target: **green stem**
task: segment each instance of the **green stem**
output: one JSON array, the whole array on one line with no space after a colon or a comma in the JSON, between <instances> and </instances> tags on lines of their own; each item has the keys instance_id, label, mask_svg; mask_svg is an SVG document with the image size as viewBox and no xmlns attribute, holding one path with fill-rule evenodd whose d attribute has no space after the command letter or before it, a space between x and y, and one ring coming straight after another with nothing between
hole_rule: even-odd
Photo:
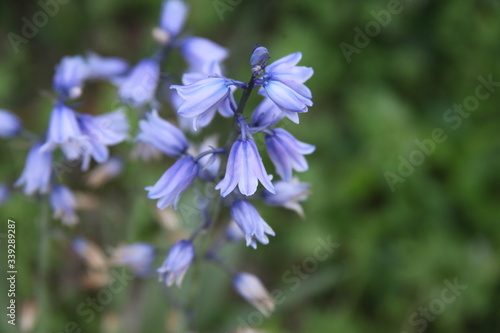
<instances>
[{"instance_id":1,"label":"green stem","mask_svg":"<svg viewBox=\"0 0 500 333\"><path fill-rule=\"evenodd\" d=\"M39 310L37 324L38 328L38 332L48 332L48 320L51 318L50 313L50 308L48 280L50 259L50 226L49 207L48 203L45 199L41 206L41 209L37 224L39 229L39 239L38 262L38 278L36 290L37 305Z\"/></svg>"}]
</instances>

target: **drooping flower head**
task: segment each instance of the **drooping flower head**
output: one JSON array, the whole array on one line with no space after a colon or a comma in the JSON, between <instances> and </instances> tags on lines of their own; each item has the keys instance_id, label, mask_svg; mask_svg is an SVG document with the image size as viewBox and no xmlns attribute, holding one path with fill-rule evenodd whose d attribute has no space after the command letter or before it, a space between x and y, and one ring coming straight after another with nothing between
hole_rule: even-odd
<instances>
[{"instance_id":1,"label":"drooping flower head","mask_svg":"<svg viewBox=\"0 0 500 333\"><path fill-rule=\"evenodd\" d=\"M118 92L120 98L124 101L138 107L154 101L156 91L160 78L160 66L157 60L153 59L144 59L137 64L124 79L120 84Z\"/></svg>"},{"instance_id":2,"label":"drooping flower head","mask_svg":"<svg viewBox=\"0 0 500 333\"><path fill-rule=\"evenodd\" d=\"M151 145L165 154L172 157L178 157L185 153L189 145L186 137L182 131L172 124L159 116L156 110L153 110L152 113L146 113L146 120L141 120L139 123L140 131L136 140L147 143Z\"/></svg>"},{"instance_id":3,"label":"drooping flower head","mask_svg":"<svg viewBox=\"0 0 500 333\"><path fill-rule=\"evenodd\" d=\"M78 218L75 213L76 200L73 194L69 188L63 185L59 185L54 187L51 193L50 198L51 205L54 212L54 219L60 219L65 224L70 226L74 225L78 222Z\"/></svg>"},{"instance_id":4,"label":"drooping flower head","mask_svg":"<svg viewBox=\"0 0 500 333\"><path fill-rule=\"evenodd\" d=\"M197 37L185 37L181 41L180 50L189 67L189 71L197 72L202 71L204 67L213 62L219 63L225 60L229 54L227 49L205 38Z\"/></svg>"},{"instance_id":5,"label":"drooping flower head","mask_svg":"<svg viewBox=\"0 0 500 333\"><path fill-rule=\"evenodd\" d=\"M252 195L256 192L259 180L268 191L274 193L274 189L271 182L272 176L267 174L255 143L252 138L247 138L247 135L250 135L248 127L244 119L240 118L241 138L235 141L231 148L224 178L216 185L215 189L221 190L221 196L225 197L231 193L237 186L242 195L248 196Z\"/></svg>"},{"instance_id":6,"label":"drooping flower head","mask_svg":"<svg viewBox=\"0 0 500 333\"><path fill-rule=\"evenodd\" d=\"M245 299L261 312L264 316L268 317L273 311L275 307L275 302L269 293L263 285L259 278L252 274L244 272L240 272L233 277L233 285L236 291Z\"/></svg>"},{"instance_id":7,"label":"drooping flower head","mask_svg":"<svg viewBox=\"0 0 500 333\"><path fill-rule=\"evenodd\" d=\"M274 206L280 206L294 211L302 217L304 217L304 212L299 202L306 200L310 193L310 184L306 183L302 183L298 181L298 179L294 178L290 181L281 181L273 182L274 187L276 192L274 194L266 191L263 192L263 197L264 201L267 205Z\"/></svg>"},{"instance_id":8,"label":"drooping flower head","mask_svg":"<svg viewBox=\"0 0 500 333\"><path fill-rule=\"evenodd\" d=\"M315 151L315 146L307 144L297 140L287 131L281 128L276 128L268 131L265 137L267 151L276 168L276 172L286 181L290 181L292 176L292 168L299 172L307 171L309 165L303 155L310 154Z\"/></svg>"},{"instance_id":9,"label":"drooping flower head","mask_svg":"<svg viewBox=\"0 0 500 333\"><path fill-rule=\"evenodd\" d=\"M311 67L296 66L302 56L301 52L296 52L280 59L267 66L261 82L262 86L260 93L269 97L279 108L285 112L294 112L298 113L307 112L309 107L313 105L311 100L312 96L311 92L303 83L309 79L312 75L313 71Z\"/></svg>"},{"instance_id":10,"label":"drooping flower head","mask_svg":"<svg viewBox=\"0 0 500 333\"><path fill-rule=\"evenodd\" d=\"M47 140L43 147L44 150L53 150L60 144L66 156L69 160L79 159L80 151L74 147L78 147L78 141L83 137L76 116L76 112L61 102L57 103L52 111L49 122L49 126L47 134Z\"/></svg>"},{"instance_id":11,"label":"drooping flower head","mask_svg":"<svg viewBox=\"0 0 500 333\"><path fill-rule=\"evenodd\" d=\"M65 56L56 67L55 74L53 78L53 87L55 92L63 99L74 99L81 96L84 82L88 74L87 70L88 70L85 59L81 56Z\"/></svg>"},{"instance_id":12,"label":"drooping flower head","mask_svg":"<svg viewBox=\"0 0 500 333\"><path fill-rule=\"evenodd\" d=\"M199 171L199 164L190 156L185 156L174 163L163 175L154 186L145 187L148 192L148 198L153 199L160 199L157 204L158 209L162 209L173 205L176 210L180 195L193 183Z\"/></svg>"},{"instance_id":13,"label":"drooping flower head","mask_svg":"<svg viewBox=\"0 0 500 333\"><path fill-rule=\"evenodd\" d=\"M166 259L161 267L157 271L160 275L159 281L165 281L166 285L171 286L175 282L179 288L185 275L194 258L194 248L192 242L185 240L181 240L172 246Z\"/></svg>"},{"instance_id":14,"label":"drooping flower head","mask_svg":"<svg viewBox=\"0 0 500 333\"><path fill-rule=\"evenodd\" d=\"M25 167L20 177L15 184L16 187L24 185L24 193L27 195L32 195L37 192L44 194L48 192L50 183L51 173L52 153L47 151L42 150L42 144L36 143L30 150L27 157Z\"/></svg>"},{"instance_id":15,"label":"drooping flower head","mask_svg":"<svg viewBox=\"0 0 500 333\"><path fill-rule=\"evenodd\" d=\"M128 63L124 60L120 58L112 57L102 57L95 53L92 52L87 55L86 61L87 63L87 79L92 80L108 80L113 82L119 77L125 74L128 69Z\"/></svg>"},{"instance_id":16,"label":"drooping flower head","mask_svg":"<svg viewBox=\"0 0 500 333\"><path fill-rule=\"evenodd\" d=\"M189 7L184 1L180 0L167 0L163 2L159 25L161 30L168 34L168 41L169 41L178 35L181 31L183 27L188 13Z\"/></svg>"},{"instance_id":17,"label":"drooping flower head","mask_svg":"<svg viewBox=\"0 0 500 333\"><path fill-rule=\"evenodd\" d=\"M271 227L262 219L255 207L245 200L237 200L232 204L230 212L233 219L241 229L245 236L247 246L252 246L255 250L257 246L257 241L265 245L269 243L269 239L266 235L270 235L274 236L275 234Z\"/></svg>"}]
</instances>

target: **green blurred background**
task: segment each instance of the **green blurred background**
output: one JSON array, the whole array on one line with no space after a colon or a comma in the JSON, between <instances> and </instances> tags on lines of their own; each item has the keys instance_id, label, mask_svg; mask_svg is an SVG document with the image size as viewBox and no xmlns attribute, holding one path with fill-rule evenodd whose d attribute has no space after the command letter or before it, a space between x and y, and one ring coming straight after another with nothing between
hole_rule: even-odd
<instances>
[{"instance_id":1,"label":"green blurred background","mask_svg":"<svg viewBox=\"0 0 500 333\"><path fill-rule=\"evenodd\" d=\"M189 295L192 284L203 281L194 295L187 296L197 304L193 329L197 332L229 332L241 324L241 318L264 332L497 332L500 328L500 136L500 84L495 85L474 111L451 115L450 109L475 95L481 76L500 83L500 2L492 0L401 1L399 13L390 15L390 22L361 46L355 39L358 27L362 32L380 11L390 9L390 1L360 1L190 0L191 10L185 31L212 39L232 51L226 63L226 75L244 81L248 76L248 58L255 42L268 47L274 60L296 51L303 51L302 65L314 67L315 75L308 83L315 104L297 126L287 121L286 128L299 139L317 146L316 152L308 158L310 169L299 178L312 184L312 196L303 204L307 217L303 220L292 212L259 206L262 215L278 235L256 251L240 244L227 248L223 255L238 269L259 275L268 288L284 292L274 314L265 321L231 289L229 276L208 264L189 274L182 290ZM62 226L59 221L51 221L49 237L40 237L38 225L48 212L43 199L26 198L17 190L2 209L2 234L8 217L17 220L18 267L17 296L19 321L22 305L31 299L37 306L45 332L64 332L68 321L77 323L67 332L151 332L184 331L176 313L166 299L164 286L153 278L132 282L88 323L74 311L79 304L99 291L83 286L81 278L88 270L71 250L71 240L82 235L106 251L122 242L147 241L165 249L194 226L186 220L177 231L165 231L156 221L153 201L147 199L142 187L153 184L172 161L166 159L146 165L137 161L128 161L121 177L92 192L77 171L73 172L64 180L79 192L94 196L96 207L80 213L81 222L75 229ZM20 35L23 16L29 19L42 8L36 1L3 1L0 5L0 32L4 40L0 48L0 106L20 114L26 127L39 134L46 128L51 108L51 83L54 67L64 55L81 54L89 50L108 56L121 56L133 64L156 49L150 33L159 20L160 0L74 0L60 5L59 12L15 53L6 36L10 31ZM12 184L21 172L28 147L23 140L1 141L0 181ZM92 113L108 112L116 98L113 86L95 83L86 89L81 110ZM298 283L290 283L288 272L315 254L319 237L341 245ZM424 157L409 175L390 185L387 174L398 175L401 161L411 158ZM424 156L415 141L431 140L434 129L442 129L447 140L434 144L434 152ZM444 297L448 283L468 286L451 301ZM184 68L178 56L164 70L178 78ZM50 256L46 264L40 254L40 240L48 241ZM357 48L348 61L342 51L341 42ZM112 151L126 157L132 144L124 143ZM0 331L18 331L6 324L3 310ZM220 16L215 5L229 9ZM7 299L2 286L2 309ZM4 264L0 276L5 287ZM223 130L226 122L212 128ZM167 107L162 115L172 117ZM161 264L164 250L155 264ZM430 308L428 317L420 311Z\"/></svg>"}]
</instances>

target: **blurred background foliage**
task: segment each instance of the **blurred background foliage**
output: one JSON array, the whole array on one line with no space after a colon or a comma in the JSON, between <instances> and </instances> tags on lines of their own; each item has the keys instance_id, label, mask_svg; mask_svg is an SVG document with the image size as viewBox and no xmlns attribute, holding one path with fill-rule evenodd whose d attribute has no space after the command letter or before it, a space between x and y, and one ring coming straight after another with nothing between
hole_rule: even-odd
<instances>
[{"instance_id":1,"label":"blurred background foliage","mask_svg":"<svg viewBox=\"0 0 500 333\"><path fill-rule=\"evenodd\" d=\"M279 289L286 295L274 314L263 322L259 319L255 328L270 332L491 332L500 328L500 173L500 86L454 129L444 117L446 111L475 93L479 75L500 82L500 4L495 0L402 1L402 12L391 16L391 22L347 61L339 45L343 42L355 46L355 26L365 32L365 25L374 19L372 12L388 9L388 1L330 1L268 0L218 1L232 8L219 16L213 1L192 0L186 31L215 41L232 51L226 63L227 76L246 81L249 55L255 42L268 47L274 60L296 51L303 51L302 65L314 67L315 74L308 84L313 93L314 105L298 126L288 122L285 126L300 140L317 145L317 151L308 158L311 169L299 178L312 184L313 194L304 205L306 220L288 211L258 207L278 235L256 251L239 244L226 249L225 256L236 268L258 274L270 290ZM95 207L80 213L81 223L72 230L53 220L50 226L49 292L41 310L48 332L64 332L67 321L74 321L82 332L164 332L178 316L166 299L164 286L153 278L132 282L88 324L75 310L78 304L97 293L81 284L87 269L71 250L71 240L83 235L106 251L124 242L149 241L162 248L156 264L160 264L167 248L194 226L192 221L181 222L181 230L167 231L158 224L153 201L147 199L143 187L157 180L171 161L166 159L147 165L137 161L127 161L123 175L92 193ZM51 108L51 83L54 67L64 55L81 54L90 50L106 56L121 56L132 64L156 50L150 31L158 23L160 0L75 0L60 5L59 12L15 53L6 36L10 32L20 34L23 17L31 18L42 7L35 1L2 1L0 5L0 30L4 42L0 47L0 106L18 113L26 127L39 134L46 128ZM232 291L229 277L210 264L188 275L183 290L189 290L197 275L203 282L193 297L197 307L194 329L199 332L227 332L241 324L238 318L248 318L255 311ZM27 198L17 191L2 209L2 219L13 218L18 222L18 304L40 297L39 219L48 213L39 199ZM429 139L434 128L443 128L446 137L411 175L390 188L385 173L397 174L401 156L406 160L418 147L414 141ZM341 245L293 290L282 274L312 255L320 237ZM28 147L22 140L1 141L1 181L11 183L20 175ZM441 298L445 280L455 281L468 287L439 314L425 324L412 322L410 318L425 318L418 310ZM114 87L104 84L92 84L86 90L81 110L91 113L108 112L116 99ZM64 179L82 195L90 195L81 174L75 171ZM164 70L178 79L185 67L175 56ZM113 148L113 153L127 157L131 142ZM227 124L222 121L213 128L224 130ZM11 330L2 318L1 331ZM162 115L174 118L167 107Z\"/></svg>"}]
</instances>

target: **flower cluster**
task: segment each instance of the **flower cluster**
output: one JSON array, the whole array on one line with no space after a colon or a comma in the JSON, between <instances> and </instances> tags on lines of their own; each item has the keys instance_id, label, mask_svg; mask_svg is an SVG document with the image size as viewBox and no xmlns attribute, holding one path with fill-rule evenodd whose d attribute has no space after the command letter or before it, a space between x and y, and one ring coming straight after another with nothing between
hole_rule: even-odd
<instances>
[{"instance_id":1,"label":"flower cluster","mask_svg":"<svg viewBox=\"0 0 500 333\"><path fill-rule=\"evenodd\" d=\"M189 9L183 0L167 0L163 2L159 26L153 30L153 37L160 44L158 50L131 67L121 58L102 57L94 53L83 56L64 57L56 68L52 87L56 95L46 134L33 140L23 171L15 186L23 186L25 195L49 194L55 217L68 226L79 222L75 210L77 199L68 186L56 181L54 166L58 157L68 161L77 161L83 171L87 171L93 161L100 164L88 177L89 186L97 187L107 179L114 177L122 170L122 159L110 157L109 147L127 141L129 129L128 117L123 109L96 115L77 111L78 101L83 94L85 82L103 80L115 85L119 101L133 107L140 119L133 154L147 160L162 154L176 160L153 185L145 187L148 198L157 200L157 209L182 207L184 193L193 188L196 197L192 205L200 211L198 225L189 238L179 240L172 246L157 273L167 286L180 286L191 265L200 260L209 260L221 266L231 275L235 290L267 316L274 310L274 302L258 278L250 273L232 271L219 256L219 250L226 243L243 242L256 250L258 243L265 245L276 234L270 223L266 222L257 209L260 203L288 208L304 216L300 202L306 200L309 194L309 184L300 182L293 173L309 170L305 156L314 152L315 146L297 140L290 132L278 126L285 117L298 125L300 114L306 113L313 104L311 91L304 83L314 74L311 67L297 66L303 55L297 52L272 62L268 49L262 46L255 47L250 57L250 81L244 82L224 76L222 63L229 55L226 49L207 39L183 34L183 28ZM139 242L120 247L113 253L112 264L129 266L136 276L146 278L150 276L156 250L151 244ZM180 79L181 84L175 84L161 74L161 67L169 54L177 49L186 61L187 69ZM13 137L25 132L18 117L5 110L0 110L0 137ZM227 119L227 132L209 136L198 145L188 140L201 132L220 116ZM224 230L209 248L201 248L196 241L202 231L221 230L211 226L221 223ZM169 100L180 126L160 116L165 98ZM275 171L275 175L264 165L258 142L262 143ZM253 110L246 110L247 102L255 89L260 102ZM168 96L158 96L166 90L158 89L163 80L169 84ZM9 192L0 184L0 203L6 200ZM224 206L230 218L225 219L218 215ZM219 137L225 137L224 144L218 145Z\"/></svg>"}]
</instances>

